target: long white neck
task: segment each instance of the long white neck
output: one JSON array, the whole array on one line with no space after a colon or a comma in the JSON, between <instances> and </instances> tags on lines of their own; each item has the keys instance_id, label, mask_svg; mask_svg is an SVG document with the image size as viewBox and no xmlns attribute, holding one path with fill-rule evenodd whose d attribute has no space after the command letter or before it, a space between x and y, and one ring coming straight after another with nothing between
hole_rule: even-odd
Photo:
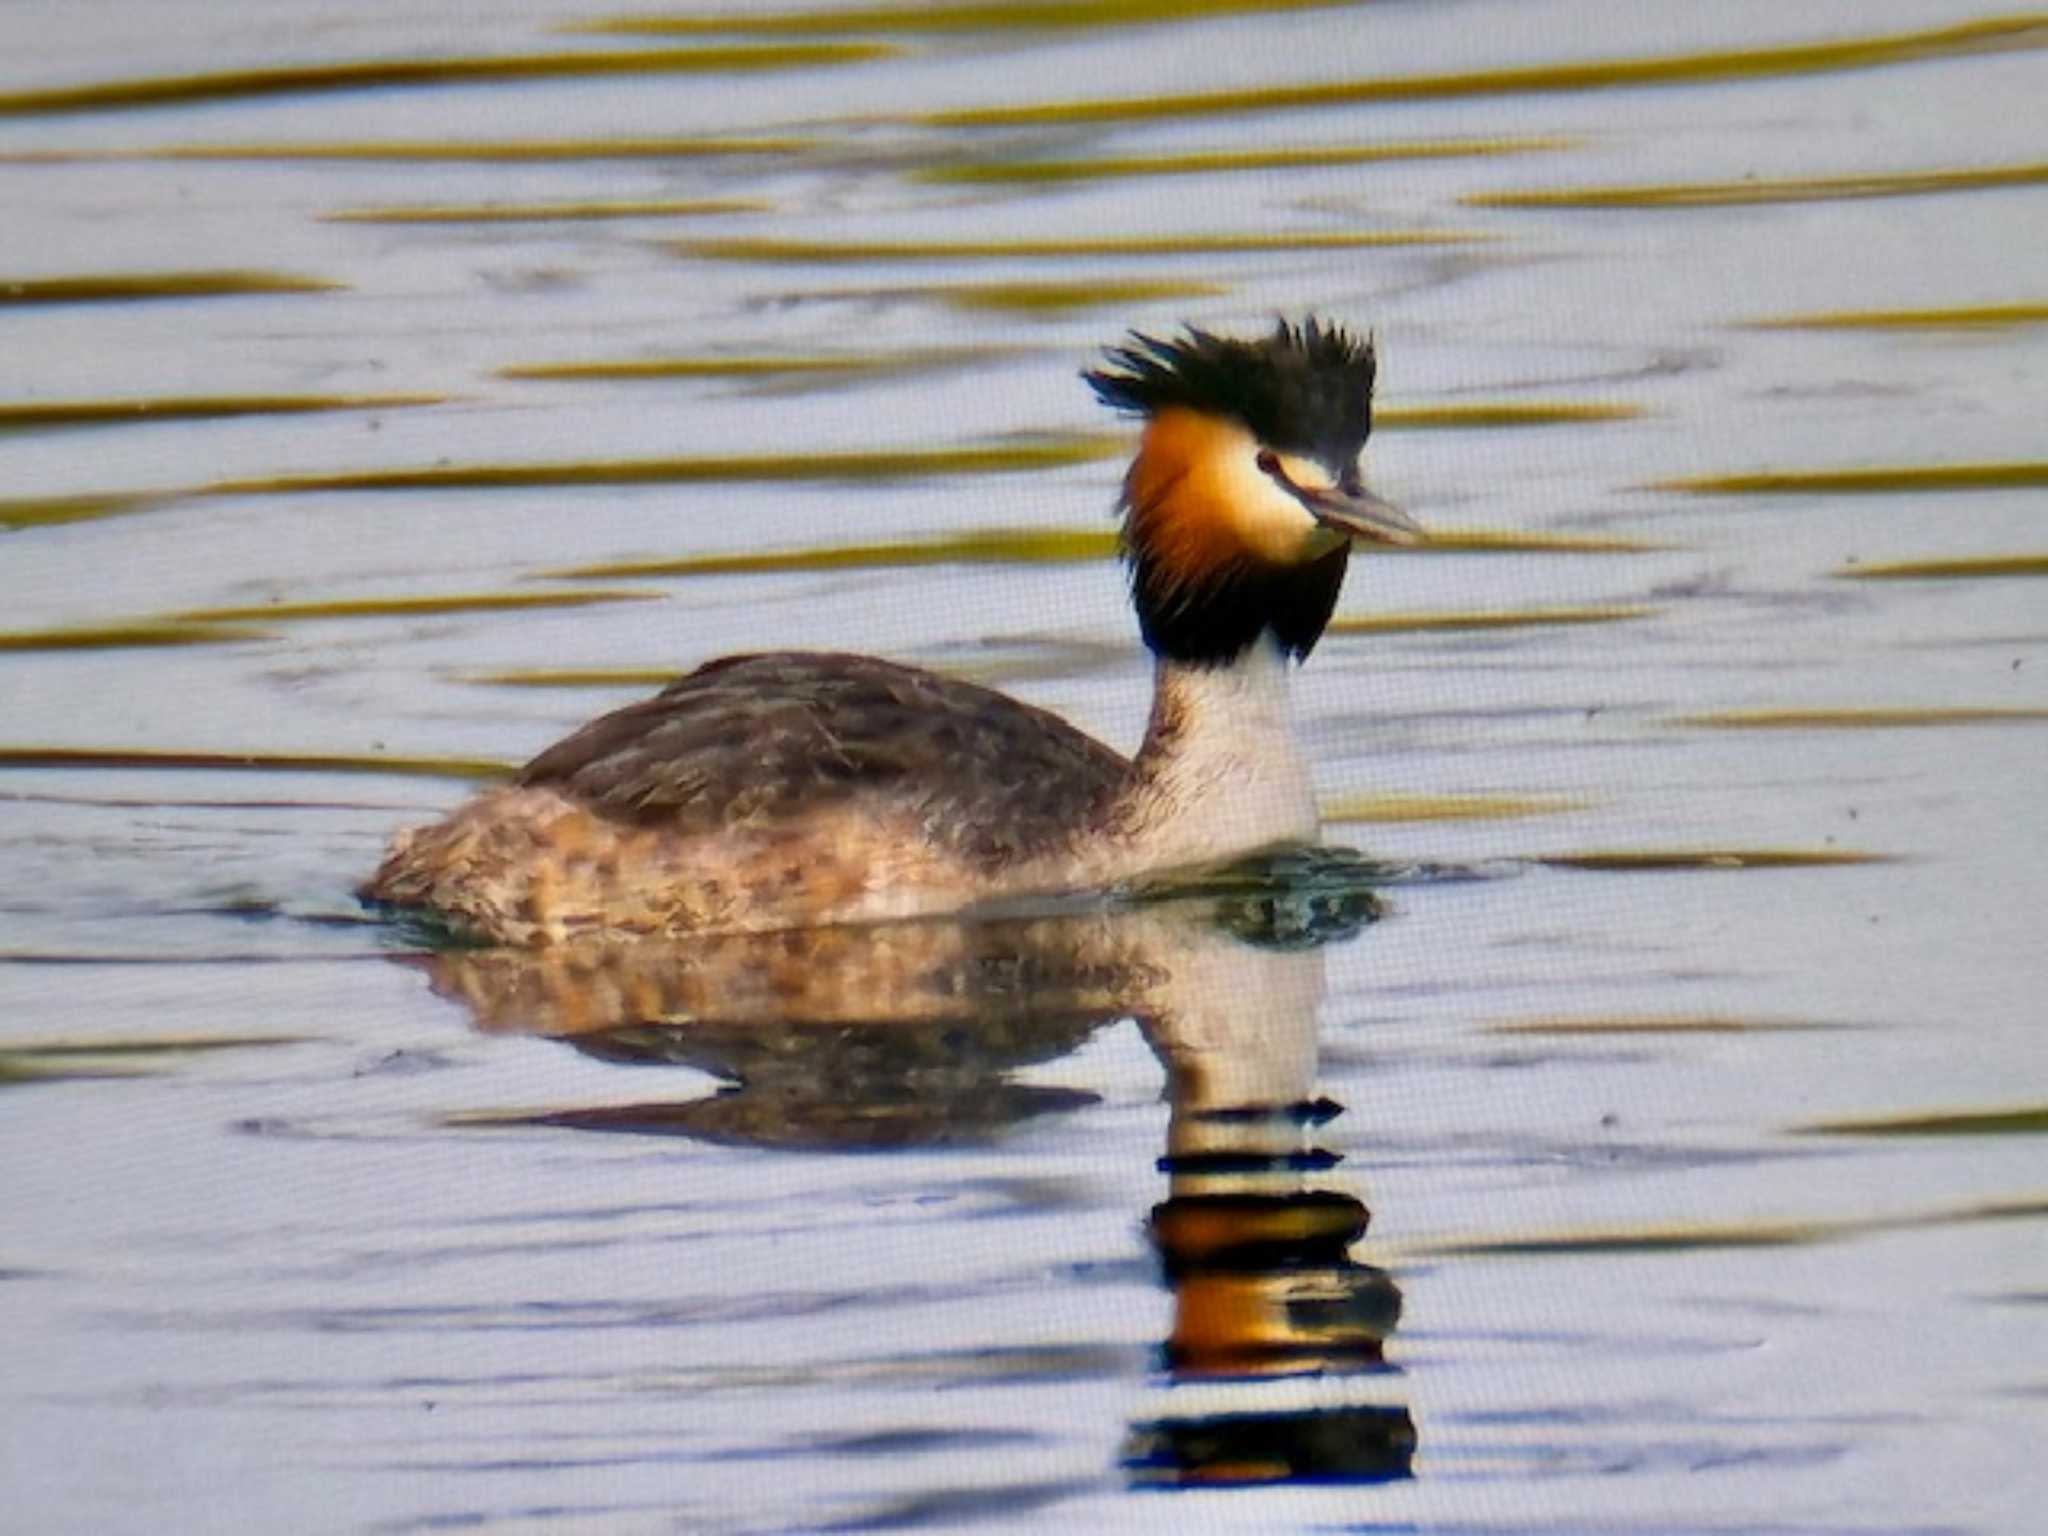
<instances>
[{"instance_id":1,"label":"long white neck","mask_svg":"<svg viewBox=\"0 0 2048 1536\"><path fill-rule=\"evenodd\" d=\"M1134 853L1148 868L1207 863L1282 842L1315 838L1319 825L1311 775L1294 736L1289 690L1290 661L1269 632L1227 665L1196 666L1161 657L1156 666L1153 709L1144 742L1134 761L1122 819Z\"/></svg>"}]
</instances>

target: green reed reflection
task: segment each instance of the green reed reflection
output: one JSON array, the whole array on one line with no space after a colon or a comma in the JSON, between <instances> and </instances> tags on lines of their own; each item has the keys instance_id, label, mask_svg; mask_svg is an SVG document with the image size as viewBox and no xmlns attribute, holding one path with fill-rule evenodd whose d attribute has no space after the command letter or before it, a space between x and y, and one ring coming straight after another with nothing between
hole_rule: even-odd
<instances>
[{"instance_id":1,"label":"green reed reflection","mask_svg":"<svg viewBox=\"0 0 2048 1536\"><path fill-rule=\"evenodd\" d=\"M1253 15L1344 6L1356 0L969 0L965 3L854 5L824 9L754 9L715 14L631 12L563 24L558 30L570 33L679 35L727 34L816 35L1088 30L1161 24L1235 15Z\"/></svg>"},{"instance_id":2,"label":"green reed reflection","mask_svg":"<svg viewBox=\"0 0 2048 1536\"><path fill-rule=\"evenodd\" d=\"M934 126L964 127L1105 122L1230 115L1384 101L1406 101L1671 86L1885 67L1917 61L1999 50L2030 50L2048 46L2048 15L2034 13L1904 33L1635 58L1593 60L1225 90L947 110L919 115L915 121Z\"/></svg>"},{"instance_id":3,"label":"green reed reflection","mask_svg":"<svg viewBox=\"0 0 2048 1536\"><path fill-rule=\"evenodd\" d=\"M0 92L0 116L24 116L412 87L436 87L525 80L763 71L856 63L893 56L894 48L874 43L824 42L647 50L573 51L277 65Z\"/></svg>"}]
</instances>

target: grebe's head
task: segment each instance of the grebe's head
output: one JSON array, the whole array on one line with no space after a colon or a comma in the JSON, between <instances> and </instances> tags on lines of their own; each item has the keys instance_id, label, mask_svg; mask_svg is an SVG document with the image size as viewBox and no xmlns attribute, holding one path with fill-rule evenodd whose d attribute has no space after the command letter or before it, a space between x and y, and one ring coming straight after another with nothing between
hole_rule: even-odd
<instances>
[{"instance_id":1,"label":"grebe's head","mask_svg":"<svg viewBox=\"0 0 2048 1536\"><path fill-rule=\"evenodd\" d=\"M1365 489L1358 462L1370 431L1375 359L1372 343L1311 317L1254 342L1221 337L1193 328L1165 341L1137 334L1107 354L1110 365L1083 375L1105 404L1146 417L1141 444L1125 480L1123 539L1145 642L1159 655L1199 664L1226 664L1270 632L1290 655L1306 657L1334 611L1353 541L1417 544L1423 532L1406 514Z\"/></svg>"}]
</instances>

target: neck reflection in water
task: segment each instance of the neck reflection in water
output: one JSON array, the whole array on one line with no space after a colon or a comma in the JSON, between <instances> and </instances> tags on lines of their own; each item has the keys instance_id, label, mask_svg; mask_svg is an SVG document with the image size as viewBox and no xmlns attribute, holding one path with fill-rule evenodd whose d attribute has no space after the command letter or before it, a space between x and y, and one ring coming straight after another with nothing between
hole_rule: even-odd
<instances>
[{"instance_id":1,"label":"neck reflection in water","mask_svg":"<svg viewBox=\"0 0 2048 1536\"><path fill-rule=\"evenodd\" d=\"M691 1065L730 1084L711 1096L536 1113L516 1123L684 1137L767 1149L876 1149L980 1141L1019 1121L1095 1102L1088 1092L1014 1082L1013 1071L1071 1053L1107 1024L1134 1017L1165 1068L1171 1116L1160 1168L1169 1184L1147 1227L1175 1308L1159 1389L1130 1427L1121 1460L1133 1485L1158 1487L1407 1477L1416 1433L1382 1346L1402 1310L1394 1280L1350 1254L1370 1220L1366 1207L1337 1180L1320 1131L1341 1109L1316 1091L1318 1010L1324 993L1324 945L1355 936L1379 910L1357 877L1308 879L1266 863L1163 899L1069 913L529 950L454 951L410 958L485 1031L545 1035L620 1065Z\"/></svg>"}]
</instances>

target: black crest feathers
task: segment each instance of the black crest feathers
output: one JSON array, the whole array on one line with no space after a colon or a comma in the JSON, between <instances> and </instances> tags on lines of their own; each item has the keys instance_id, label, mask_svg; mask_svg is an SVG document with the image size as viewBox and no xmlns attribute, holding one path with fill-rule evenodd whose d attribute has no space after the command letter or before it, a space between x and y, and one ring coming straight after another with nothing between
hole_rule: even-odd
<instances>
[{"instance_id":1,"label":"black crest feathers","mask_svg":"<svg viewBox=\"0 0 2048 1536\"><path fill-rule=\"evenodd\" d=\"M1148 415L1176 406L1240 419L1259 441L1275 449L1312 457L1340 470L1354 464L1370 432L1372 392L1376 369L1373 344L1336 325L1309 316L1297 324L1282 321L1266 338L1250 341L1223 337L1189 326L1180 336L1164 340L1132 332L1126 345L1106 350L1108 366L1082 374L1100 400L1115 409Z\"/></svg>"}]
</instances>

